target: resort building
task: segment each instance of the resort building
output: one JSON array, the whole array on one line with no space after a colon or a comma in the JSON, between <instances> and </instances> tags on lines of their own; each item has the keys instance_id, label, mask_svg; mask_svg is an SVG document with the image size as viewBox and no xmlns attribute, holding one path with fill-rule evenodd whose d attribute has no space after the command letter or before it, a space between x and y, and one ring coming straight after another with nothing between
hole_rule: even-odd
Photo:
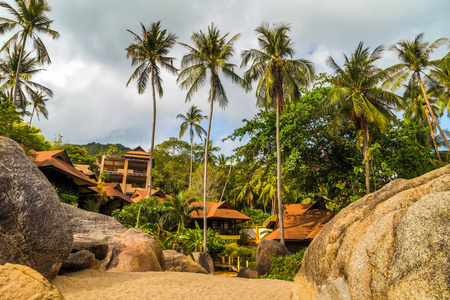
<instances>
[{"instance_id":1,"label":"resort building","mask_svg":"<svg viewBox=\"0 0 450 300\"><path fill-rule=\"evenodd\" d=\"M107 201L101 204L99 208L99 213L104 214L110 216L112 215L112 211L116 209L121 209L125 206L133 203L122 191L121 187L119 183L104 183L103 188L106 192ZM90 188L97 193L99 192L99 186Z\"/></svg>"},{"instance_id":2,"label":"resort building","mask_svg":"<svg viewBox=\"0 0 450 300\"><path fill-rule=\"evenodd\" d=\"M232 208L230 204L224 201L222 202L207 202L207 228L211 228L213 230L218 231L219 235L224 236L228 239L232 239L234 238L239 239L239 229L237 224L251 220L251 218L243 214ZM191 217L193 221L198 223L201 229L203 226L203 201L197 201L192 203L191 202L191 206L199 206L202 208L197 211L191 212ZM189 227L195 228L194 223Z\"/></svg>"},{"instance_id":3,"label":"resort building","mask_svg":"<svg viewBox=\"0 0 450 300\"><path fill-rule=\"evenodd\" d=\"M283 217L284 225L284 230L285 244L288 250L293 253L303 248L308 247L313 238L317 235L327 222L331 220L334 216L334 214L319 203L315 203L311 204L290 204L284 205ZM280 233L278 215L272 218L268 223L267 228L272 229L274 231L264 238L268 239L280 241Z\"/></svg>"},{"instance_id":4,"label":"resort building","mask_svg":"<svg viewBox=\"0 0 450 300\"><path fill-rule=\"evenodd\" d=\"M143 200L144 199L149 198L148 195L148 190L146 189L136 189L132 196L130 198L133 203L137 203ZM167 197L171 196L167 194L166 194L160 190L158 190L152 189L151 196L154 197L158 197L159 199L158 203L163 203Z\"/></svg>"},{"instance_id":5,"label":"resort building","mask_svg":"<svg viewBox=\"0 0 450 300\"><path fill-rule=\"evenodd\" d=\"M123 192L126 196L131 197L137 189L144 189L148 186L149 182L150 154L145 151L140 146L127 152L121 157L107 155L103 155L97 158L97 163L99 166L99 174L108 173L110 177L109 182L119 183Z\"/></svg>"}]
</instances>

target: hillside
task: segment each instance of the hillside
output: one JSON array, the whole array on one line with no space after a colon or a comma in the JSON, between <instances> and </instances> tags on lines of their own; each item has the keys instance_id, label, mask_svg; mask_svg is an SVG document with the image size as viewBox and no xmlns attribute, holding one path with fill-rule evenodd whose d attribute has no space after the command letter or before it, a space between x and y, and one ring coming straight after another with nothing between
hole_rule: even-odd
<instances>
[{"instance_id":1,"label":"hillside","mask_svg":"<svg viewBox=\"0 0 450 300\"><path fill-rule=\"evenodd\" d=\"M102 144L94 142L93 142L83 145L78 145L87 149L90 155L94 156L98 156L107 152L110 147L115 146L116 148L114 155L116 156L120 156L126 152L131 150L131 149L121 144L112 144L110 143L106 144Z\"/></svg>"}]
</instances>

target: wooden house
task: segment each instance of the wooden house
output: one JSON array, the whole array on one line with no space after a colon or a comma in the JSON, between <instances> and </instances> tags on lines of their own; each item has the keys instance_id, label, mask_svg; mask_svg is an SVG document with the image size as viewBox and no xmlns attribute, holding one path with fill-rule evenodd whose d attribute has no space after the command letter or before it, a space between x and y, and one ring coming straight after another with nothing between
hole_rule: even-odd
<instances>
[{"instance_id":1,"label":"wooden house","mask_svg":"<svg viewBox=\"0 0 450 300\"><path fill-rule=\"evenodd\" d=\"M143 200L144 199L149 198L147 189L136 189L132 196L130 198L133 203L137 203ZM169 198L169 195L159 190L152 189L151 197L158 197L159 199L159 203L163 203L168 196Z\"/></svg>"},{"instance_id":2,"label":"wooden house","mask_svg":"<svg viewBox=\"0 0 450 300\"><path fill-rule=\"evenodd\" d=\"M122 191L120 184L112 182L110 183L104 183L103 187L106 191L107 201L101 205L100 205L99 209L99 213L104 214L110 216L112 215L112 211L116 209L121 209L125 206L133 203ZM98 187L90 188L97 193L99 192Z\"/></svg>"},{"instance_id":3,"label":"wooden house","mask_svg":"<svg viewBox=\"0 0 450 300\"><path fill-rule=\"evenodd\" d=\"M313 238L318 234L325 224L333 218L334 214L323 206L317 203L311 204L290 204L284 205L283 217L284 223L284 234L286 247L292 252L296 252L303 248L308 247ZM273 229L273 232L266 236L265 239L268 239L280 241L280 233L278 216L274 216L267 224L267 229Z\"/></svg>"}]
</instances>

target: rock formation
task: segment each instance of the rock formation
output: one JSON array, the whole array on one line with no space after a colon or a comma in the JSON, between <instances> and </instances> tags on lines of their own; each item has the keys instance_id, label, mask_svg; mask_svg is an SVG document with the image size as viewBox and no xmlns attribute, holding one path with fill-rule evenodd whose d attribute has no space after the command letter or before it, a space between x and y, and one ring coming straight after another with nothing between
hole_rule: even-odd
<instances>
[{"instance_id":1,"label":"rock formation","mask_svg":"<svg viewBox=\"0 0 450 300\"><path fill-rule=\"evenodd\" d=\"M191 258L192 257L181 254L174 250L164 250L164 258L165 270L168 271L179 272L183 272L202 273L207 274L208 272Z\"/></svg>"},{"instance_id":2,"label":"rock formation","mask_svg":"<svg viewBox=\"0 0 450 300\"><path fill-rule=\"evenodd\" d=\"M245 268L240 269L238 273L237 277L244 278L254 278L258 276L258 271L248 267L243 267Z\"/></svg>"},{"instance_id":3,"label":"rock formation","mask_svg":"<svg viewBox=\"0 0 450 300\"><path fill-rule=\"evenodd\" d=\"M39 272L45 277L50 280L56 276L62 263L71 252L73 240L68 220L57 195L52 186L35 164L14 141L0 136L0 264L11 263L25 265Z\"/></svg>"},{"instance_id":4,"label":"rock formation","mask_svg":"<svg viewBox=\"0 0 450 300\"><path fill-rule=\"evenodd\" d=\"M293 299L450 299L450 293L450 165L411 180L397 179L376 192L368 195L345 208L325 226L306 251L301 269L296 277L291 295Z\"/></svg>"},{"instance_id":5,"label":"rock formation","mask_svg":"<svg viewBox=\"0 0 450 300\"><path fill-rule=\"evenodd\" d=\"M206 270L209 274L214 275L214 263L212 258L208 253L202 252L193 252L192 255L194 259L195 262L197 263Z\"/></svg>"},{"instance_id":6,"label":"rock formation","mask_svg":"<svg viewBox=\"0 0 450 300\"><path fill-rule=\"evenodd\" d=\"M269 271L271 264L271 259L270 261L271 256L276 257L285 256L291 254L284 245L274 240L267 240L263 239L258 246L256 258L257 266L258 271L259 275L265 275Z\"/></svg>"},{"instance_id":7,"label":"rock formation","mask_svg":"<svg viewBox=\"0 0 450 300\"><path fill-rule=\"evenodd\" d=\"M61 274L79 271L92 268L95 268L95 266L99 266L98 260L95 259L95 254L92 253L86 250L82 250L74 253L71 253L61 266L60 273Z\"/></svg>"},{"instance_id":8,"label":"rock formation","mask_svg":"<svg viewBox=\"0 0 450 300\"><path fill-rule=\"evenodd\" d=\"M52 300L64 300L64 298L60 292L54 287L38 272L26 266L6 263L6 264L0 267L0 298L3 300L29 299Z\"/></svg>"}]
</instances>

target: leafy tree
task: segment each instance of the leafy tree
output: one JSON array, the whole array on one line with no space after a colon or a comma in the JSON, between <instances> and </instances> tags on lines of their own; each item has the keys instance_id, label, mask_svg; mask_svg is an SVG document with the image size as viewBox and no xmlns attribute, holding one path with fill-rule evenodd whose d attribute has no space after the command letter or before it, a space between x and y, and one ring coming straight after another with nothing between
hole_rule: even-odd
<instances>
[{"instance_id":1,"label":"leafy tree","mask_svg":"<svg viewBox=\"0 0 450 300\"><path fill-rule=\"evenodd\" d=\"M208 144L206 140L202 143L194 147L196 159L203 163L206 156L205 153L205 147L206 143L208 145L207 152L207 163L210 164L214 165L218 158L213 152L217 152L221 150L220 147L215 146L213 145L213 141L209 141L209 143Z\"/></svg>"},{"instance_id":2,"label":"leafy tree","mask_svg":"<svg viewBox=\"0 0 450 300\"><path fill-rule=\"evenodd\" d=\"M45 140L45 136L40 133L41 129L27 124L23 122L18 123L13 123L12 130L10 133L9 137L17 142L23 146L27 150L43 151L47 151L52 149L52 145L49 141Z\"/></svg>"},{"instance_id":3,"label":"leafy tree","mask_svg":"<svg viewBox=\"0 0 450 300\"><path fill-rule=\"evenodd\" d=\"M109 144L111 143L106 144L102 144L94 142L91 142L91 143L80 145L79 146L87 149L90 155L95 156L99 156L108 152L108 148L109 149L114 146L116 149L115 156L121 156L126 152L130 151L131 149L122 145L123 144Z\"/></svg>"},{"instance_id":4,"label":"leafy tree","mask_svg":"<svg viewBox=\"0 0 450 300\"><path fill-rule=\"evenodd\" d=\"M65 144L60 147L61 150L65 150L67 153L70 159L73 164L81 164L90 165L91 169L91 170L95 171L99 168L98 167L95 162L95 157L90 155L89 154L86 148L75 145L69 144Z\"/></svg>"},{"instance_id":5,"label":"leafy tree","mask_svg":"<svg viewBox=\"0 0 450 300\"><path fill-rule=\"evenodd\" d=\"M334 126L340 127L343 120L352 119L358 134L362 131L362 141L363 155L365 167L365 176L366 194L370 194L370 172L368 152L369 142L369 124L374 124L379 128L385 127L395 117L390 110L400 105L398 97L394 94L378 88L378 84L388 76L388 72L381 69L376 66L376 62L381 58L383 47L379 45L371 54L368 47L364 48L363 42L360 42L355 51L350 57L344 54L345 63L342 69L331 56L327 60L328 65L335 70L336 76L332 81L334 86L330 93L328 98L322 102L322 111L329 112L337 107L337 111L335 111Z\"/></svg>"},{"instance_id":6,"label":"leafy tree","mask_svg":"<svg viewBox=\"0 0 450 300\"><path fill-rule=\"evenodd\" d=\"M21 120L20 116L16 110L16 108L12 101L5 97L5 94L0 94L0 135L3 136L10 137L13 131L12 123L19 123Z\"/></svg>"},{"instance_id":7,"label":"leafy tree","mask_svg":"<svg viewBox=\"0 0 450 300\"><path fill-rule=\"evenodd\" d=\"M189 52L183 56L181 64L182 69L177 80L183 89L188 89L186 101L190 101L193 95L199 88L203 87L207 79L207 74L209 70L210 88L209 94L210 111L208 121L208 128L205 142L204 169L204 194L204 224L206 224L206 198L209 142L214 102L218 102L220 107L225 108L229 102L219 76L220 72L235 83L241 84L242 80L234 71L234 65L228 62L234 53L234 44L241 34L234 35L231 39L227 41L228 33L220 37L220 31L212 23L205 34L201 30L192 34L191 41L195 44L192 46L181 43ZM204 226L204 252L206 252L207 238L206 226Z\"/></svg>"},{"instance_id":8,"label":"leafy tree","mask_svg":"<svg viewBox=\"0 0 450 300\"><path fill-rule=\"evenodd\" d=\"M145 92L149 78L151 81L153 105L152 134L151 140L150 157L149 178L148 193L151 194L152 184L153 154L156 123L156 103L155 88L157 89L160 99L163 95L162 80L160 67L162 67L171 73L176 74L178 70L172 65L175 58L167 56L169 52L175 44L177 39L176 35L161 29L160 21L152 23L148 29L141 23L141 36L129 30L126 30L133 35L135 42L126 48L127 54L127 58L132 58L132 66L137 66L127 83L127 87L133 79L137 81L138 94L142 94Z\"/></svg>"},{"instance_id":9,"label":"leafy tree","mask_svg":"<svg viewBox=\"0 0 450 300\"><path fill-rule=\"evenodd\" d=\"M11 19L0 17L0 34L3 34L8 31L13 30L16 26L21 27L21 30L14 34L4 45L0 51L2 51L20 38L20 53L18 59L13 95L14 102L15 102L17 106L18 101L17 88L18 88L19 76L21 74L22 60L24 56L27 38L32 38L34 45L34 49L37 55L37 61L42 64L51 62L49 55L44 44L37 34L38 33L46 34L50 36L54 39L59 37L59 33L49 28L54 21L49 19L45 14L51 10L46 0L14 0L17 6L17 10L7 3L2 1L0 3L0 7L4 8L14 16L14 19Z\"/></svg>"},{"instance_id":10,"label":"leafy tree","mask_svg":"<svg viewBox=\"0 0 450 300\"><path fill-rule=\"evenodd\" d=\"M258 226L262 226L265 220L266 221L271 215L267 213L266 213L259 209L246 209L241 211L241 213L251 218L252 219L244 223L244 227L247 223L250 227L251 225Z\"/></svg>"},{"instance_id":11,"label":"leafy tree","mask_svg":"<svg viewBox=\"0 0 450 300\"><path fill-rule=\"evenodd\" d=\"M191 150L190 157L190 169L189 186L189 190L191 187L192 180L193 162L193 146L194 148L193 139L195 133L200 139L206 132L200 125L201 120L208 117L201 115L201 110L194 105L192 105L190 109L186 114L187 115L179 114L177 115L177 119L181 119L183 121L180 127L180 139L184 135L189 125L190 139Z\"/></svg>"},{"instance_id":12,"label":"leafy tree","mask_svg":"<svg viewBox=\"0 0 450 300\"><path fill-rule=\"evenodd\" d=\"M280 226L280 243L285 244L282 206L281 183L281 154L280 131L280 115L285 104L291 101L296 101L300 96L300 88L303 86L308 86L314 78L314 68L312 62L304 59L292 59L295 54L294 46L292 41L287 34L290 30L290 26L283 23L275 24L270 28L268 24L264 23L255 30L258 36L258 40L261 50L254 49L246 50L242 53L243 60L241 66L245 66L252 60L250 68L244 75L244 81L249 89L251 82L258 81L258 85L256 91L257 105L261 107L274 107L276 111L276 120L277 128L276 132L277 150L277 192Z\"/></svg>"},{"instance_id":13,"label":"leafy tree","mask_svg":"<svg viewBox=\"0 0 450 300\"><path fill-rule=\"evenodd\" d=\"M386 81L385 85L391 85L392 89L396 89L400 86L402 82L406 81L413 77L415 81L419 83L428 111L432 118L434 126L437 127L448 149L450 150L450 146L445 134L441 128L432 108L426 92L422 77L429 78L429 77L424 71L437 64L437 62L430 60L431 53L448 40L444 38L442 38L430 43L422 41L423 37L423 32L422 34L417 35L413 41L402 41L391 47L397 55L401 63L395 65L389 68L396 72L390 79Z\"/></svg>"},{"instance_id":14,"label":"leafy tree","mask_svg":"<svg viewBox=\"0 0 450 300\"><path fill-rule=\"evenodd\" d=\"M166 209L164 205L158 203L158 197L150 197L152 198L144 199L137 203L125 206L122 210L113 210L113 217L123 225L126 227L134 227L138 224L162 224L162 216L166 213Z\"/></svg>"},{"instance_id":15,"label":"leafy tree","mask_svg":"<svg viewBox=\"0 0 450 300\"><path fill-rule=\"evenodd\" d=\"M191 206L190 204L197 200L195 199L186 200L181 192L174 197L170 197L166 200L165 205L167 210L163 217L167 223L172 224L172 228L175 227L181 228L182 231L191 218L191 213L195 211L201 210L201 206Z\"/></svg>"},{"instance_id":16,"label":"leafy tree","mask_svg":"<svg viewBox=\"0 0 450 300\"><path fill-rule=\"evenodd\" d=\"M206 194L204 188L204 172L200 166L194 171L192 180L192 184L191 189L186 192L185 195L188 198L192 198L201 199L206 195L207 201L218 201L222 191L222 188L224 184L226 179L226 175L223 171L212 165L208 164L208 179L206 189Z\"/></svg>"}]
</instances>

